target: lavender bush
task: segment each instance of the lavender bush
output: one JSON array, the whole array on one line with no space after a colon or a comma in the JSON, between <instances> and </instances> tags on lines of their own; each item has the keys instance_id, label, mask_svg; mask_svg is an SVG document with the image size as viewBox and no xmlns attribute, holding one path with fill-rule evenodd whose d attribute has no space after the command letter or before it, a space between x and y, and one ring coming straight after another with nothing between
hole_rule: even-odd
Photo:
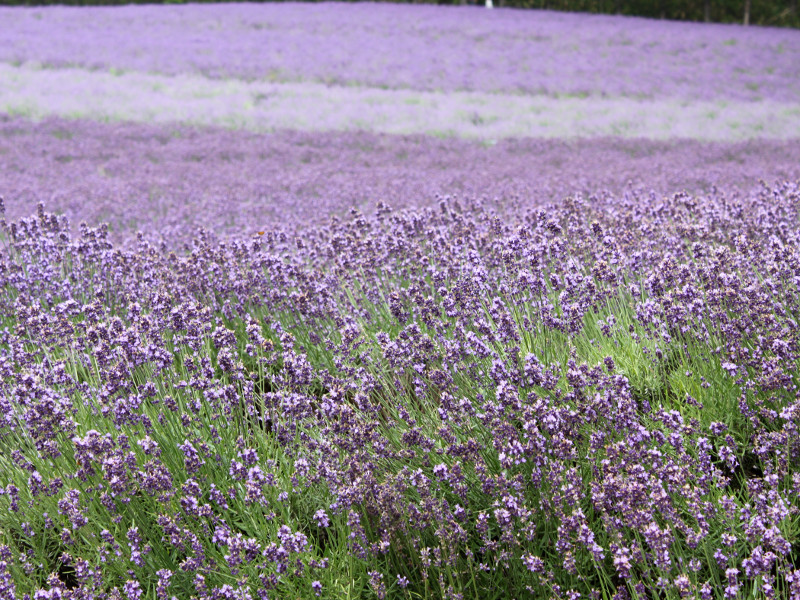
<instances>
[{"instance_id":1,"label":"lavender bush","mask_svg":"<svg viewBox=\"0 0 800 600\"><path fill-rule=\"evenodd\" d=\"M67 218L44 212L3 225L0 386L0 587L7 598L419 598L685 598L800 598L800 470L798 364L800 186L787 181L742 197L718 191L662 197L605 194L498 214L475 202L443 201L435 207L394 211L382 203L370 217L358 211L295 235L280 227L216 244L202 231L185 254L158 249L143 238L127 250L110 242L108 228L84 226L73 236Z\"/></svg>"}]
</instances>

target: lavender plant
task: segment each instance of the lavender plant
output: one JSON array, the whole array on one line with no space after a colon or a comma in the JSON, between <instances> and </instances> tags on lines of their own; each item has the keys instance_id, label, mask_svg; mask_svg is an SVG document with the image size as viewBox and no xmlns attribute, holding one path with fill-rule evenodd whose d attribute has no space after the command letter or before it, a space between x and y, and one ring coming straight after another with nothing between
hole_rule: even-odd
<instances>
[{"instance_id":1,"label":"lavender plant","mask_svg":"<svg viewBox=\"0 0 800 600\"><path fill-rule=\"evenodd\" d=\"M153 246L142 235L128 248L111 243L108 228L82 225L74 236L66 217L45 212L3 224L0 367L3 420L0 429L0 577L6 598L147 598L390 597L799 598L800 590L798 395L798 184L788 181L740 197L717 191L659 197L600 195L500 214L476 201L443 200L438 206L393 210L386 204L295 233L277 226L260 234L216 242L201 232L185 254Z\"/></svg>"}]
</instances>

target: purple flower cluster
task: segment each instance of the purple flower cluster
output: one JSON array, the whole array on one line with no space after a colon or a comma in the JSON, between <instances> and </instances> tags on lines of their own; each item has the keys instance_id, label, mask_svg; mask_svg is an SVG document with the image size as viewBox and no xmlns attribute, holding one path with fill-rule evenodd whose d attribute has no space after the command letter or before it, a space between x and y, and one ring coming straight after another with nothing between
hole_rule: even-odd
<instances>
[{"instance_id":1,"label":"purple flower cluster","mask_svg":"<svg viewBox=\"0 0 800 600\"><path fill-rule=\"evenodd\" d=\"M302 230L292 223L216 242L203 230L179 253L139 237L123 247L110 240L108 228L82 225L74 235L66 216L47 213L1 223L0 314L9 316L0 334L0 532L0 586L34 598L255 598L336 596L346 584L376 596L479 597L498 592L558 597L800 598L800 395L800 233L800 185L787 180L740 195L723 190L666 196L636 191L570 197L556 205L507 204L503 213L477 200L445 199L433 206L399 209L379 202L373 215L357 211Z\"/></svg>"},{"instance_id":2,"label":"purple flower cluster","mask_svg":"<svg viewBox=\"0 0 800 600\"><path fill-rule=\"evenodd\" d=\"M94 69L168 73L198 73L210 77L322 82L334 85L441 90L503 91L528 94L621 96L702 99L797 101L800 91L800 36L792 30L658 21L636 18L563 13L535 10L480 10L469 8L358 3L354 6L334 3L235 4L172 6L9 8L0 9L0 61L13 64L36 63L50 67L77 66Z\"/></svg>"}]
</instances>

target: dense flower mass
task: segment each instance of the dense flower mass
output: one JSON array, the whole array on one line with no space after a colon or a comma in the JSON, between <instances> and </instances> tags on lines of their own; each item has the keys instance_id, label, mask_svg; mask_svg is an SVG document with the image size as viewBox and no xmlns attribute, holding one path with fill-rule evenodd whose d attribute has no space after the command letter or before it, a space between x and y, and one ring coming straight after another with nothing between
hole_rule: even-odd
<instances>
[{"instance_id":1,"label":"dense flower mass","mask_svg":"<svg viewBox=\"0 0 800 600\"><path fill-rule=\"evenodd\" d=\"M796 139L800 134L800 36L792 30L661 22L619 17L512 10L488 11L471 7L312 3L225 4L219 5L100 7L90 8L0 9L0 111L35 119L51 116L117 122L178 123L259 131L370 131L398 135L459 136L486 141L523 137L574 138L613 136L630 138L738 141L756 138Z\"/></svg>"},{"instance_id":2,"label":"dense flower mass","mask_svg":"<svg viewBox=\"0 0 800 600\"><path fill-rule=\"evenodd\" d=\"M16 64L35 63L51 68L74 66L98 70L201 74L209 77L321 82L338 86L363 86L423 90L509 92L525 94L615 96L704 100L770 100L796 103L800 92L800 36L793 30L668 22L636 18L570 14L546 11L503 10L360 3L356 6L333 3L308 4L287 2L278 4L228 3L215 5L99 7L61 7L44 10L0 8L0 62Z\"/></svg>"},{"instance_id":3,"label":"dense flower mass","mask_svg":"<svg viewBox=\"0 0 800 600\"><path fill-rule=\"evenodd\" d=\"M800 143L797 139L800 54L797 32L478 8L289 4L0 10L0 252L0 600L522 599L800 599ZM425 132L432 121L439 138L386 132ZM570 139L523 139L532 133Z\"/></svg>"},{"instance_id":4,"label":"dense flower mass","mask_svg":"<svg viewBox=\"0 0 800 600\"><path fill-rule=\"evenodd\" d=\"M600 195L498 213L476 201L445 199L433 207L394 210L385 204L291 234L281 227L216 243L201 231L184 254L153 246L142 236L125 248L111 242L107 228L82 225L74 235L66 217L45 212L3 223L0 314L6 315L0 348L0 578L7 597L115 598L442 597L653 598L800 598L800 396L798 392L800 293L800 186L788 181L749 194Z\"/></svg>"},{"instance_id":5,"label":"dense flower mass","mask_svg":"<svg viewBox=\"0 0 800 600\"><path fill-rule=\"evenodd\" d=\"M0 180L10 219L27 217L41 201L51 210L68 216L72 223L109 224L109 238L116 243L128 243L138 228L153 243L181 251L202 226L210 237L221 240L280 225L290 236L314 224L324 224L331 215L345 216L353 205L370 214L380 200L396 209L435 206L442 196L474 198L501 213L556 202L571 195L660 196L681 191L695 193L718 192L742 198L758 187L758 181L800 180L800 141L757 140L738 143L707 143L683 139L671 141L600 139L565 140L507 139L491 145L455 139L351 133L317 133L281 132L269 135L171 125L109 124L51 119L36 124L18 117L0 121Z\"/></svg>"}]
</instances>

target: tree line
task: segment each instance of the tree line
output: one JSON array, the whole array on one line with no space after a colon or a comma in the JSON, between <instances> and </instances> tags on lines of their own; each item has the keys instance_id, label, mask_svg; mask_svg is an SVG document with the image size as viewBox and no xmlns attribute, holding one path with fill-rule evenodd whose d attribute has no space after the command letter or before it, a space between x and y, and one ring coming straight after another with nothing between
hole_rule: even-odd
<instances>
[{"instance_id":1,"label":"tree line","mask_svg":"<svg viewBox=\"0 0 800 600\"><path fill-rule=\"evenodd\" d=\"M541 8L568 11L613 14L688 21L715 22L800 27L800 12L798 8L798 0L494 0L495 5L525 8Z\"/></svg>"},{"instance_id":2,"label":"tree line","mask_svg":"<svg viewBox=\"0 0 800 600\"><path fill-rule=\"evenodd\" d=\"M800 27L800 13L797 0L493 0L495 6L519 8L533 8L575 12L584 12L600 14L615 14L687 21L695 21L750 24L776 26ZM183 4L187 0L1 0L0 4L28 6L61 5L87 6L92 5L153 4ZM484 4L484 0L378 0L380 1L437 4ZM232 0L190 0L198 3L236 1ZM253 0L259 2L275 0ZM486 0L491 5L492 0Z\"/></svg>"}]
</instances>

